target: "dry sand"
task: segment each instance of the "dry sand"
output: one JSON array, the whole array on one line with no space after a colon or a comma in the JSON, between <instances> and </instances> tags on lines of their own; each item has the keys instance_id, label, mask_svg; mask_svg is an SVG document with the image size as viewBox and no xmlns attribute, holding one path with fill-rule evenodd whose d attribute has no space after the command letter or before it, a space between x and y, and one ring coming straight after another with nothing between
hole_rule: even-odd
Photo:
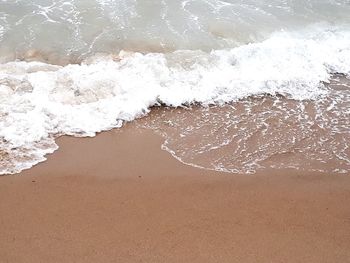
<instances>
[{"instance_id":1,"label":"dry sand","mask_svg":"<svg viewBox=\"0 0 350 263\"><path fill-rule=\"evenodd\" d=\"M20 175L0 177L0 262L215 262L318 262L350 262L350 176L301 174L291 171L277 171L249 176L241 176L207 171L183 165L160 148L162 139L148 130L141 130L130 124L120 130L107 132L90 139L63 137L57 141L61 148L45 162Z\"/></svg>"}]
</instances>

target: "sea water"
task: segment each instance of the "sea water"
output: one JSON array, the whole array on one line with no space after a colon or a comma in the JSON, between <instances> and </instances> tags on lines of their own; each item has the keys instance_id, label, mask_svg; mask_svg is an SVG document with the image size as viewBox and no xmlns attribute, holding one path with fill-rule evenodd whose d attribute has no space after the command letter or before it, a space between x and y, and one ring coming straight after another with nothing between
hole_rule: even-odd
<instances>
[{"instance_id":1,"label":"sea water","mask_svg":"<svg viewBox=\"0 0 350 263\"><path fill-rule=\"evenodd\" d=\"M350 171L350 2L345 0L306 0L302 1L282 0L267 1L167 0L0 0L0 174L17 173L45 160L45 155L58 149L55 140L60 135L93 136L98 132L121 127L123 123L143 117L146 122L142 126L154 129L166 138L162 148L184 163L203 168L236 173L251 173L264 168L291 168L309 171L345 173ZM147 119L148 113L156 108L161 111L154 120Z\"/></svg>"}]
</instances>

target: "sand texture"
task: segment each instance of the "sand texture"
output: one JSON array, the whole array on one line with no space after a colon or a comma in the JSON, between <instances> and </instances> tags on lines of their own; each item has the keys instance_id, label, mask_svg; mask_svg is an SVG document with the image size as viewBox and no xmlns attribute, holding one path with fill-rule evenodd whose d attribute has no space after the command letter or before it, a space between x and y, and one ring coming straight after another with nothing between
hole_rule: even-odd
<instances>
[{"instance_id":1,"label":"sand texture","mask_svg":"<svg viewBox=\"0 0 350 263\"><path fill-rule=\"evenodd\" d=\"M350 262L350 175L333 175L301 174L291 171L278 171L246 176L240 176L203 170L184 165L159 148L163 139L151 131L137 128L131 123L122 129L103 133L94 138L86 139L63 137L58 140L61 149L49 157L48 161L18 175L0 177L0 262L193 262L318 262Z\"/></svg>"}]
</instances>

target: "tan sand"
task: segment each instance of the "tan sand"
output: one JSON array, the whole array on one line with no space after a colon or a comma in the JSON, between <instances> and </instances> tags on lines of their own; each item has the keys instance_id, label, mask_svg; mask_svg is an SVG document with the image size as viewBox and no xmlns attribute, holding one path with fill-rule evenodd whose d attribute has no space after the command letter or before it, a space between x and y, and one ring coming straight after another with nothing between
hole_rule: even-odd
<instances>
[{"instance_id":1,"label":"tan sand","mask_svg":"<svg viewBox=\"0 0 350 263\"><path fill-rule=\"evenodd\" d=\"M162 139L148 130L136 129L132 123L119 131L111 131L90 139L63 137L58 141L61 148L45 162L18 176L0 176L0 262L210 262L342 262L350 262L350 176L310 175L279 171L251 176L241 176L212 172L185 166L160 149Z\"/></svg>"}]
</instances>

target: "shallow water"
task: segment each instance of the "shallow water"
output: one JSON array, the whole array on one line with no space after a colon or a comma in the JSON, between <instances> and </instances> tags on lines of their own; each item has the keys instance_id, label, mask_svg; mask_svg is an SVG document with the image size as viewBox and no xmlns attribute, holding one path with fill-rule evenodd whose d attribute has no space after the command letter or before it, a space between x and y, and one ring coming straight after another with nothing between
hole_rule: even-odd
<instances>
[{"instance_id":1,"label":"shallow water","mask_svg":"<svg viewBox=\"0 0 350 263\"><path fill-rule=\"evenodd\" d=\"M266 168L290 168L324 172L346 173L350 171L349 135L350 19L350 3L346 1L261 1L220 1L214 0L158 1L116 0L62 1L56 0L9 1L1 0L0 5L0 166L0 174L16 173L44 160L46 154L56 150L55 138L60 135L93 136L98 132L122 126L123 122L146 116L152 107L162 106L157 118L144 125L162 133L167 138L163 148L185 163L204 168L237 173L249 173ZM190 112L180 107L190 107Z\"/></svg>"},{"instance_id":2,"label":"shallow water","mask_svg":"<svg viewBox=\"0 0 350 263\"><path fill-rule=\"evenodd\" d=\"M223 0L165 0L159 1L119 0L3 0L0 3L0 55L11 58L31 58L33 54L30 50L40 50L42 59L57 62L67 59L73 61L79 61L98 52L117 53L121 50L125 50L145 52L165 52L185 49L209 51L213 49L231 48L252 42L260 42L268 38L271 33L282 30L287 31L299 30L311 24L347 25L350 21L350 2L346 0L306 0L302 1L286 0Z\"/></svg>"},{"instance_id":3,"label":"shallow water","mask_svg":"<svg viewBox=\"0 0 350 263\"><path fill-rule=\"evenodd\" d=\"M290 168L306 172L343 173L349 173L350 167L350 80L340 76L334 76L331 82L327 87L330 93L321 99L315 100L295 100L280 96L263 95L253 96L221 106L215 105L204 107L195 106L187 109L171 108L157 108L148 116L138 122L138 126L152 129L163 136L165 141L162 147L180 161L186 164L202 168L233 173L247 174L254 173L259 170L275 168L280 169Z\"/></svg>"}]
</instances>

